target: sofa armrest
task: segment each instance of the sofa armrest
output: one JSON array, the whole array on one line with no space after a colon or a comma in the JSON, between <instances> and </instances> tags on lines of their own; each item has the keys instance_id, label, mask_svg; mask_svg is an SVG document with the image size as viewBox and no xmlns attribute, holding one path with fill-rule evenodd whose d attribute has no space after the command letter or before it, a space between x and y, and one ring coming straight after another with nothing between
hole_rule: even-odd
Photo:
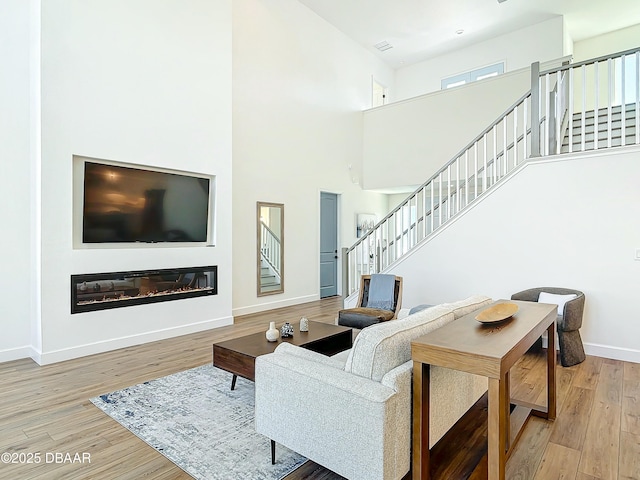
<instances>
[{"instance_id":1,"label":"sofa armrest","mask_svg":"<svg viewBox=\"0 0 640 480\"><path fill-rule=\"evenodd\" d=\"M257 432L345 477L356 480L400 478L409 470L409 460L396 450L410 451L410 418L398 419L404 405L411 408L410 375L389 372L386 384L352 374L327 364L283 352L275 352L256 358L255 373L255 424ZM394 381L401 378L405 380L403 388L394 389ZM398 434L398 429L407 429L406 434Z\"/></svg>"}]
</instances>

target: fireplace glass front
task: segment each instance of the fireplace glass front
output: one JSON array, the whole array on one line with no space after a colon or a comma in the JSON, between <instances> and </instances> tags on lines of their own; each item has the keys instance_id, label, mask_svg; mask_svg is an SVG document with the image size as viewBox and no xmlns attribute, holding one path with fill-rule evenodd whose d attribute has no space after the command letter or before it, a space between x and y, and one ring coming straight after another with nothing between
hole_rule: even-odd
<instances>
[{"instance_id":1,"label":"fireplace glass front","mask_svg":"<svg viewBox=\"0 0 640 480\"><path fill-rule=\"evenodd\" d=\"M71 275L71 314L135 305L168 301L217 294L217 266L114 272L95 274Z\"/></svg>"}]
</instances>

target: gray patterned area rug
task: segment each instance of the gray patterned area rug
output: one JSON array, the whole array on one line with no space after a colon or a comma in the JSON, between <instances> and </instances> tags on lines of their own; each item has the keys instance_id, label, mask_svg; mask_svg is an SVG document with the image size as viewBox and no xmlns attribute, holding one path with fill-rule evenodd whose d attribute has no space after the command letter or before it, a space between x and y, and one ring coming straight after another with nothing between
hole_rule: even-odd
<instances>
[{"instance_id":1,"label":"gray patterned area rug","mask_svg":"<svg viewBox=\"0 0 640 480\"><path fill-rule=\"evenodd\" d=\"M93 398L91 402L197 480L273 480L282 478L305 462L305 458L279 445L276 451L277 464L271 466L270 440L254 431L254 386L252 382L238 377L235 390L230 390L231 374L210 365L198 367Z\"/></svg>"}]
</instances>

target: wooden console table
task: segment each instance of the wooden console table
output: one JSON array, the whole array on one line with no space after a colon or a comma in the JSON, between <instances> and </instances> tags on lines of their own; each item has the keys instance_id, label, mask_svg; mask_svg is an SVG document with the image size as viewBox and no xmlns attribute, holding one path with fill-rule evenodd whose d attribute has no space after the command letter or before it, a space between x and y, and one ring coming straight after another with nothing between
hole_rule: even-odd
<instances>
[{"instance_id":1,"label":"wooden console table","mask_svg":"<svg viewBox=\"0 0 640 480\"><path fill-rule=\"evenodd\" d=\"M556 382L555 377L556 359L555 336L556 306L534 302L508 301L518 305L519 310L511 319L495 324L481 324L475 318L479 311L464 316L412 342L413 376L413 443L412 480L430 480L429 421L429 393L430 365L445 367L488 377L488 480L505 480L505 463L530 413L553 421L556 414ZM547 362L547 407L520 403L511 414L509 371L514 364L546 330L548 337ZM500 300L491 305L507 302Z\"/></svg>"}]
</instances>

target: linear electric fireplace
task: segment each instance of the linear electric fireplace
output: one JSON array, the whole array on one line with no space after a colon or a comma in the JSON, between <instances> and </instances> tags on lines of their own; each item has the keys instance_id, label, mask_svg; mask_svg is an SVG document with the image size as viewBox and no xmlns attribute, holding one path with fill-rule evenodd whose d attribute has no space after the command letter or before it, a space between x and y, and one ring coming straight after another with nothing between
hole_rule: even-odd
<instances>
[{"instance_id":1,"label":"linear electric fireplace","mask_svg":"<svg viewBox=\"0 0 640 480\"><path fill-rule=\"evenodd\" d=\"M71 275L71 314L77 313L144 304L191 298L217 294L217 266L148 270Z\"/></svg>"}]
</instances>

